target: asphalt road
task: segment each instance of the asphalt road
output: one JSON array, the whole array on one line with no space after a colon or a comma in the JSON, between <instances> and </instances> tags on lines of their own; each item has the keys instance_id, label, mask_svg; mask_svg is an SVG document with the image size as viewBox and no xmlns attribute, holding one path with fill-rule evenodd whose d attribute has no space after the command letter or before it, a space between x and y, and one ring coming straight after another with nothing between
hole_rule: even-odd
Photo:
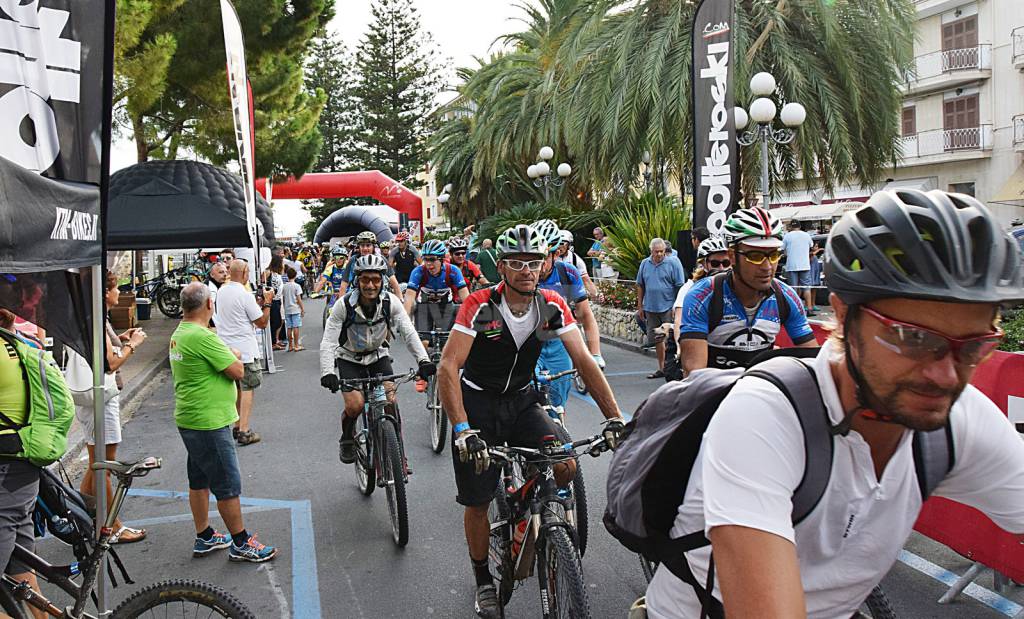
<instances>
[{"instance_id":1,"label":"asphalt road","mask_svg":"<svg viewBox=\"0 0 1024 619\"><path fill-rule=\"evenodd\" d=\"M109 596L114 603L145 584L168 578L194 578L219 584L245 601L259 617L473 617L472 578L462 530L462 509L454 502L455 490L450 454L434 455L429 448L424 397L405 384L399 393L409 460L414 472L409 484L410 542L403 550L393 544L384 493L379 491L367 499L359 494L352 465L339 464L337 447L341 397L319 387L318 354L321 301L310 301L303 333L305 352L276 354L280 372L266 377L257 395L253 426L264 438L261 443L239 449L246 527L280 550L277 559L261 565L229 563L224 553L193 560L190 551L194 534L186 498L185 452L173 423L173 392L166 375L150 391L125 429L120 459L156 455L164 458L164 468L140 480L124 511L126 521L147 527L149 539L119 550L136 584L118 587ZM630 604L645 591L645 583L636 557L627 552L600 526L608 456L584 461L590 500L591 543L583 563L594 617L624 617ZM883 584L891 602L902 617L995 617L1016 615L1024 601L1024 590L1011 586L1001 597L982 590L975 591L989 606L965 595L946 607L935 603L946 586L921 571L899 562ZM608 377L622 409L632 411L659 382L644 379L654 360L607 345ZM917 535L906 548L937 569L962 574L970 562ZM577 438L598 431L600 414L592 404L573 396L568 409L568 428ZM540 609L536 581L530 579L516 590L508 610L508 617L537 617ZM43 540L42 553L56 561L67 554L59 541ZM395 372L414 367L410 356L400 349L394 362ZM981 577L979 585L992 589L992 577ZM217 516L213 526L224 527Z\"/></svg>"}]
</instances>

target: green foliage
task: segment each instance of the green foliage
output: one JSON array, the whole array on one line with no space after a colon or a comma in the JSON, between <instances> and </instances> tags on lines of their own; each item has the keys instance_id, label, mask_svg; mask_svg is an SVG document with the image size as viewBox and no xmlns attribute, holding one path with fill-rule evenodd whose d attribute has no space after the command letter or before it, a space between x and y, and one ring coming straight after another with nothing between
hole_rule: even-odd
<instances>
[{"instance_id":1,"label":"green foliage","mask_svg":"<svg viewBox=\"0 0 1024 619\"><path fill-rule=\"evenodd\" d=\"M357 140L358 104L353 92L356 76L354 72L354 59L338 36L325 29L320 32L310 47L305 66L305 87L310 96L324 96L324 105L317 124L324 141L312 171L322 172L341 171L356 169L359 157Z\"/></svg>"},{"instance_id":2,"label":"green foliage","mask_svg":"<svg viewBox=\"0 0 1024 619\"><path fill-rule=\"evenodd\" d=\"M439 69L436 48L429 34L421 30L419 12L411 0L375 0L372 5L373 21L358 47L356 55L357 76L354 91L360 110L358 132L360 143L357 156L358 162L364 169L378 169L410 189L424 184L415 177L424 169L427 160L425 140L431 128L430 113L434 106L434 96L445 86Z\"/></svg>"},{"instance_id":3,"label":"green foliage","mask_svg":"<svg viewBox=\"0 0 1024 619\"><path fill-rule=\"evenodd\" d=\"M124 108L118 117L132 132L140 162L152 158L174 158L183 147L218 165L237 159L233 122L226 83L223 31L219 10L209 0L118 0L119 63L116 68ZM302 60L310 40L333 16L333 0L239 0L235 2L245 39L247 65L254 98L256 137L256 171L258 176L300 174L310 169L317 158L322 140L316 124L324 98L305 92L302 76Z\"/></svg>"},{"instance_id":4,"label":"green foliage","mask_svg":"<svg viewBox=\"0 0 1024 619\"><path fill-rule=\"evenodd\" d=\"M545 203L530 202L506 209L489 217L481 222L477 230L478 238L483 239L489 238L495 240L505 230L519 224L529 224L540 219L552 219L559 222L568 215L568 210L557 202L550 201Z\"/></svg>"},{"instance_id":5,"label":"green foliage","mask_svg":"<svg viewBox=\"0 0 1024 619\"><path fill-rule=\"evenodd\" d=\"M1020 352L1024 351L1024 309L1017 309L1019 310L1006 312L1001 326L1005 332L1005 336L998 350L1009 352Z\"/></svg>"},{"instance_id":6,"label":"green foliage","mask_svg":"<svg viewBox=\"0 0 1024 619\"><path fill-rule=\"evenodd\" d=\"M690 220L689 208L683 208L675 198L646 194L613 214L610 224L604 229L612 249L607 254L606 260L619 272L621 277L629 279L635 278L641 261L650 255L649 244L652 238L657 237L671 241L678 231L688 227Z\"/></svg>"},{"instance_id":7,"label":"green foliage","mask_svg":"<svg viewBox=\"0 0 1024 619\"><path fill-rule=\"evenodd\" d=\"M595 282L599 292L601 305L608 306L617 309L633 311L637 310L637 290L634 282L623 280L610 280L600 279Z\"/></svg>"}]
</instances>

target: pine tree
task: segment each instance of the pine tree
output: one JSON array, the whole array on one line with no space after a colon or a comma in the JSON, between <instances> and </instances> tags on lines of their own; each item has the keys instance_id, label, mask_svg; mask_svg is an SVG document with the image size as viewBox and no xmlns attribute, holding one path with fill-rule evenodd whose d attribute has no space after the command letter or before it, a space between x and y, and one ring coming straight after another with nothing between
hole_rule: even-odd
<instances>
[{"instance_id":1,"label":"pine tree","mask_svg":"<svg viewBox=\"0 0 1024 619\"><path fill-rule=\"evenodd\" d=\"M372 6L373 21L357 50L357 79L355 94L359 104L360 131L359 162L364 169L377 169L410 188L422 186L414 177L426 166L427 156L424 141L431 128L430 115L434 107L434 98L444 85L439 65L437 48L429 34L422 30L418 11L411 0L375 0Z\"/></svg>"}]
</instances>

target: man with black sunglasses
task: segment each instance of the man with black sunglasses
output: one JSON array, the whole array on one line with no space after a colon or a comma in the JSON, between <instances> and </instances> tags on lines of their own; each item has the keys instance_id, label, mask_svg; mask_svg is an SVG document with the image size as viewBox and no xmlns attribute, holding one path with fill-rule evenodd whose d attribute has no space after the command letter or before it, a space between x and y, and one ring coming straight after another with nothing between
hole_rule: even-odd
<instances>
[{"instance_id":1,"label":"man with black sunglasses","mask_svg":"<svg viewBox=\"0 0 1024 619\"><path fill-rule=\"evenodd\" d=\"M673 528L673 538L694 531L707 531L715 576L712 616L851 617L896 561L930 492L977 508L1008 533L1024 534L1024 444L1000 408L968 382L1004 336L998 326L1000 306L1024 302L1024 278L1019 249L989 210L969 195L904 190L876 193L863 208L845 215L833 228L826 246L825 277L836 318L835 330L808 367L818 388L792 395L803 407L818 398L826 416L829 444L805 445L806 434L792 402L775 384L756 376L741 377L722 402L704 436L700 455ZM695 588L660 568L646 592L647 616L658 619L696 616L702 607ZM809 449L828 448L831 466L821 498L799 522L793 523L794 495L805 477ZM709 583L709 548L684 555L696 583Z\"/></svg>"},{"instance_id":2,"label":"man with black sunglasses","mask_svg":"<svg viewBox=\"0 0 1024 619\"><path fill-rule=\"evenodd\" d=\"M813 348L818 346L806 317L804 307L798 295L791 287L775 278L776 267L781 258L782 238L782 224L769 212L761 208L739 209L726 221L725 232L731 269L696 283L687 294L683 303L679 336L682 365L685 373L707 367L725 369L748 366L758 354L771 349L780 330L785 328L794 345Z\"/></svg>"}]
</instances>

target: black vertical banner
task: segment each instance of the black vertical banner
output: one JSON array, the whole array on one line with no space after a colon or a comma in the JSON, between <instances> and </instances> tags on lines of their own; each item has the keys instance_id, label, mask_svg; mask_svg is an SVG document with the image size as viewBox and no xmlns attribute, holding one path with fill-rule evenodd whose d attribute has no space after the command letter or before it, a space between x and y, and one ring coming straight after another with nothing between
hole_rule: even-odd
<instances>
[{"instance_id":1,"label":"black vertical banner","mask_svg":"<svg viewBox=\"0 0 1024 619\"><path fill-rule=\"evenodd\" d=\"M734 99L733 74L735 12L733 0L703 0L695 11L692 32L692 83L694 135L693 227L706 226L712 234L720 233L735 201L738 187L738 164L735 125L733 118Z\"/></svg>"}]
</instances>

